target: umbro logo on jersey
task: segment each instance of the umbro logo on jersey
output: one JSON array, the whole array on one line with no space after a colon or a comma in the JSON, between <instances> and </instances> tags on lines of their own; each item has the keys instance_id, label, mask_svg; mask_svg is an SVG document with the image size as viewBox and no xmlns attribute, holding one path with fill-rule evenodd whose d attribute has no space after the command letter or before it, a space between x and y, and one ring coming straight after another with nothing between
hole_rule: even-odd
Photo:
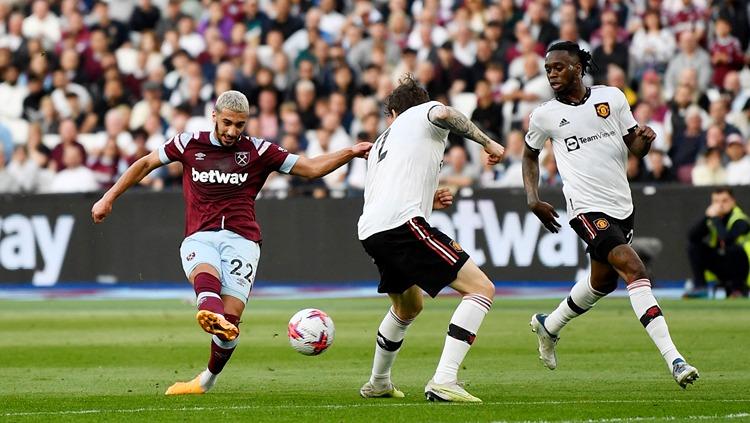
<instances>
[{"instance_id":1,"label":"umbro logo on jersey","mask_svg":"<svg viewBox=\"0 0 750 423\"><path fill-rule=\"evenodd\" d=\"M207 155L201 152L199 152L195 154L195 159L199 161L201 161L205 159L206 156Z\"/></svg>"},{"instance_id":2,"label":"umbro logo on jersey","mask_svg":"<svg viewBox=\"0 0 750 423\"><path fill-rule=\"evenodd\" d=\"M566 125L570 124L569 120L568 122L564 117L560 122L559 127L567 126Z\"/></svg>"}]
</instances>

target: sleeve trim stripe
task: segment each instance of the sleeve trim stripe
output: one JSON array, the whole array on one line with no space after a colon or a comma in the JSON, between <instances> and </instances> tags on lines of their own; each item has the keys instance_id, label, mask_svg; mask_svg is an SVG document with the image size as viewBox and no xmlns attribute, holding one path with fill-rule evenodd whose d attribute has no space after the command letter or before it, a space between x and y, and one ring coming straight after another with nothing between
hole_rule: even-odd
<instances>
[{"instance_id":1,"label":"sleeve trim stripe","mask_svg":"<svg viewBox=\"0 0 750 423\"><path fill-rule=\"evenodd\" d=\"M286 158L282 164L279 168L279 172L286 174L290 174L289 173L298 160L299 156L295 154L288 154Z\"/></svg>"},{"instance_id":2,"label":"sleeve trim stripe","mask_svg":"<svg viewBox=\"0 0 750 423\"><path fill-rule=\"evenodd\" d=\"M179 135L176 135L173 140L174 143L177 148L180 152L182 154L184 154L184 148L181 142L180 137Z\"/></svg>"},{"instance_id":3,"label":"sleeve trim stripe","mask_svg":"<svg viewBox=\"0 0 750 423\"><path fill-rule=\"evenodd\" d=\"M534 152L538 153L542 150L540 149L534 148L530 146L526 141L525 143L526 147L530 150Z\"/></svg>"},{"instance_id":4,"label":"sleeve trim stripe","mask_svg":"<svg viewBox=\"0 0 750 423\"><path fill-rule=\"evenodd\" d=\"M158 148L158 152L159 158L162 163L163 164L167 164L171 162L173 162L171 161L166 153L164 144Z\"/></svg>"},{"instance_id":5,"label":"sleeve trim stripe","mask_svg":"<svg viewBox=\"0 0 750 423\"><path fill-rule=\"evenodd\" d=\"M431 106L427 113L427 120L432 124L437 127L445 130L449 130L449 129L442 126L431 120L429 116L432 109L436 107L442 106L442 104L436 104L432 106Z\"/></svg>"},{"instance_id":6,"label":"sleeve trim stripe","mask_svg":"<svg viewBox=\"0 0 750 423\"><path fill-rule=\"evenodd\" d=\"M266 141L264 141L260 148L258 150L258 156L262 156L267 150L270 147L271 143Z\"/></svg>"}]
</instances>

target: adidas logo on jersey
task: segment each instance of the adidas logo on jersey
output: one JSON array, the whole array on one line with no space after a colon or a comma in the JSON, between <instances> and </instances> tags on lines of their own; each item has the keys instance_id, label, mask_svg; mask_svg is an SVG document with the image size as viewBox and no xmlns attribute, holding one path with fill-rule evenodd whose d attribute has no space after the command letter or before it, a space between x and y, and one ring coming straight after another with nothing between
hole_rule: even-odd
<instances>
[{"instance_id":1,"label":"adidas logo on jersey","mask_svg":"<svg viewBox=\"0 0 750 423\"><path fill-rule=\"evenodd\" d=\"M562 127L571 123L568 121L567 121L564 117L560 122L559 127Z\"/></svg>"},{"instance_id":2,"label":"adidas logo on jersey","mask_svg":"<svg viewBox=\"0 0 750 423\"><path fill-rule=\"evenodd\" d=\"M191 170L192 178L193 182L231 184L239 185L245 182L248 177L247 173L242 174L236 173L226 173L214 170L200 172L193 168Z\"/></svg>"}]
</instances>

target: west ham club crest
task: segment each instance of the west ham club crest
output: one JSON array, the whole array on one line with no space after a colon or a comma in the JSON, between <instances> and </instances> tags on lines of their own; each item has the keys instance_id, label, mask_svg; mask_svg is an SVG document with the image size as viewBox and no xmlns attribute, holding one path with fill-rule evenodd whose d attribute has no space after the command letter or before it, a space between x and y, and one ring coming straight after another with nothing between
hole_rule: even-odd
<instances>
[{"instance_id":1,"label":"west ham club crest","mask_svg":"<svg viewBox=\"0 0 750 423\"><path fill-rule=\"evenodd\" d=\"M249 153L247 152L236 152L235 155L235 159L237 164L241 166L244 166L248 164L249 160Z\"/></svg>"}]
</instances>

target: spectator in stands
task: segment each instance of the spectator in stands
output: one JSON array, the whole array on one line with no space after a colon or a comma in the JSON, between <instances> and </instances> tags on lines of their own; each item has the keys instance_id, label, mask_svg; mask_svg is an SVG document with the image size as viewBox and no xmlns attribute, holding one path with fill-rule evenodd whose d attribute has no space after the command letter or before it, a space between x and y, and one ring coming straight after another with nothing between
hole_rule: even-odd
<instances>
[{"instance_id":1,"label":"spectator in stands","mask_svg":"<svg viewBox=\"0 0 750 423\"><path fill-rule=\"evenodd\" d=\"M110 13L109 2L99 1L94 4L91 16L94 20L91 31L99 30L103 31L109 44L109 50L114 51L129 40L129 29L125 24L117 20L112 19Z\"/></svg>"},{"instance_id":2,"label":"spectator in stands","mask_svg":"<svg viewBox=\"0 0 750 423\"><path fill-rule=\"evenodd\" d=\"M562 180L557 167L555 156L551 149L549 149L541 161L540 186L545 187L558 187L562 186Z\"/></svg>"},{"instance_id":3,"label":"spectator in stands","mask_svg":"<svg viewBox=\"0 0 750 423\"><path fill-rule=\"evenodd\" d=\"M720 87L724 84L724 78L729 71L741 69L744 63L743 52L739 40L731 35L731 25L729 21L723 17L719 17L714 23L715 29L715 36L710 45L709 50L714 71L713 76L713 84Z\"/></svg>"},{"instance_id":4,"label":"spectator in stands","mask_svg":"<svg viewBox=\"0 0 750 423\"><path fill-rule=\"evenodd\" d=\"M579 0L579 7L577 15L579 30L582 38L589 40L594 32L600 25L600 13L601 13L596 0Z\"/></svg>"},{"instance_id":5,"label":"spectator in stands","mask_svg":"<svg viewBox=\"0 0 750 423\"><path fill-rule=\"evenodd\" d=\"M504 171L496 186L505 187L523 187L522 165L523 155L525 144L523 133L519 130L514 130L509 133L506 139L506 147L505 156L503 161Z\"/></svg>"},{"instance_id":6,"label":"spectator in stands","mask_svg":"<svg viewBox=\"0 0 750 423\"><path fill-rule=\"evenodd\" d=\"M688 232L688 256L692 272L692 288L686 292L685 297L706 297L710 296L708 282L718 283L725 288L728 296L748 296L748 289L750 281L750 271L748 263L750 262L750 218L738 207L734 194L730 188L720 187L712 191L710 204L704 215Z\"/></svg>"},{"instance_id":7,"label":"spectator in stands","mask_svg":"<svg viewBox=\"0 0 750 423\"><path fill-rule=\"evenodd\" d=\"M7 166L7 171L13 178L19 189L18 192L29 193L35 193L39 189L40 176L42 172L42 168L36 160L30 156L28 149L30 147L23 145L17 145L14 151L11 159Z\"/></svg>"},{"instance_id":8,"label":"spectator in stands","mask_svg":"<svg viewBox=\"0 0 750 423\"><path fill-rule=\"evenodd\" d=\"M615 64L610 64L607 69L607 78L606 85L615 87L621 90L625 96L628 103L631 106L635 105L638 100L638 95L627 83L627 78L624 70Z\"/></svg>"},{"instance_id":9,"label":"spectator in stands","mask_svg":"<svg viewBox=\"0 0 750 423\"><path fill-rule=\"evenodd\" d=\"M87 155L84 146L77 141L78 135L78 131L74 122L70 119L65 119L60 122L59 132L60 142L53 148L50 156L51 160L50 164L53 170L58 172L66 168L64 157L64 151L65 147L73 147L79 151L81 159L80 162L85 163Z\"/></svg>"},{"instance_id":10,"label":"spectator in stands","mask_svg":"<svg viewBox=\"0 0 750 423\"><path fill-rule=\"evenodd\" d=\"M663 150L656 148L652 148L646 158L646 171L642 181L648 183L665 183L674 182L676 178L671 166L668 165L669 158Z\"/></svg>"},{"instance_id":11,"label":"spectator in stands","mask_svg":"<svg viewBox=\"0 0 750 423\"><path fill-rule=\"evenodd\" d=\"M543 46L547 46L559 38L559 29L553 24L549 22L545 6L541 4L541 1L532 1L528 3L526 12L525 21L528 26L530 34L534 39L540 42Z\"/></svg>"},{"instance_id":12,"label":"spectator in stands","mask_svg":"<svg viewBox=\"0 0 750 423\"><path fill-rule=\"evenodd\" d=\"M19 192L21 188L18 182L12 173L7 169L6 164L5 155L4 151L0 148L0 194L13 193Z\"/></svg>"},{"instance_id":13,"label":"spectator in stands","mask_svg":"<svg viewBox=\"0 0 750 423\"><path fill-rule=\"evenodd\" d=\"M581 49L590 52L594 51L589 43L585 40L580 37L577 24L575 19L561 21L560 27L560 38L552 42L551 45L561 41L569 41L577 43Z\"/></svg>"},{"instance_id":14,"label":"spectator in stands","mask_svg":"<svg viewBox=\"0 0 750 423\"><path fill-rule=\"evenodd\" d=\"M746 146L742 136L738 134L734 133L727 137L726 155L730 159L726 166L727 180L727 185L750 185L750 155L746 155Z\"/></svg>"},{"instance_id":15,"label":"spectator in stands","mask_svg":"<svg viewBox=\"0 0 750 423\"><path fill-rule=\"evenodd\" d=\"M453 145L447 151L444 158L444 164L440 172L439 183L442 186L447 186L455 190L461 188L471 186L474 182L474 175L468 163L469 159L468 153L462 145Z\"/></svg>"},{"instance_id":16,"label":"spectator in stands","mask_svg":"<svg viewBox=\"0 0 750 423\"><path fill-rule=\"evenodd\" d=\"M678 179L684 183L691 183L692 168L700 152L706 148L707 141L706 136L706 132L702 130L701 109L694 105L687 108L685 115L685 127L681 130L673 135L671 139L671 145L668 153L673 165L676 170Z\"/></svg>"},{"instance_id":17,"label":"spectator in stands","mask_svg":"<svg viewBox=\"0 0 750 423\"><path fill-rule=\"evenodd\" d=\"M712 147L710 145L692 171L692 182L694 186L717 185L722 185L726 183L727 177L726 171L722 164L722 151L720 147Z\"/></svg>"},{"instance_id":18,"label":"spectator in stands","mask_svg":"<svg viewBox=\"0 0 750 423\"><path fill-rule=\"evenodd\" d=\"M673 2L674 9L669 11L669 24L672 31L678 39L685 33L691 33L696 37L696 41L702 41L706 35L705 14L704 8L697 5L694 0L683 0Z\"/></svg>"},{"instance_id":19,"label":"spectator in stands","mask_svg":"<svg viewBox=\"0 0 750 423\"><path fill-rule=\"evenodd\" d=\"M52 193L92 192L99 190L99 184L93 171L83 165L84 161L84 156L80 149L73 145L68 144L62 147L62 164L63 168L54 175L50 185L46 191Z\"/></svg>"},{"instance_id":20,"label":"spectator in stands","mask_svg":"<svg viewBox=\"0 0 750 423\"><path fill-rule=\"evenodd\" d=\"M709 111L711 120L711 125L716 126L721 129L725 137L733 133L742 134L737 127L727 122L726 118L728 113L728 108L726 100L722 97L711 102Z\"/></svg>"},{"instance_id":21,"label":"spectator in stands","mask_svg":"<svg viewBox=\"0 0 750 423\"><path fill-rule=\"evenodd\" d=\"M511 122L511 127L515 129L520 128L522 122L539 104L551 98L553 94L546 77L542 72L539 67L538 57L532 53L528 53L525 57L523 77L515 80L510 80L505 84L503 98L505 102L504 111L504 118Z\"/></svg>"},{"instance_id":22,"label":"spectator in stands","mask_svg":"<svg viewBox=\"0 0 750 423\"><path fill-rule=\"evenodd\" d=\"M376 22L368 29L369 37L360 41L350 49L346 58L349 63L356 70L361 72L365 67L371 63L371 53L375 47L379 47L385 50L387 63L391 66L395 66L399 61L401 55L401 51L397 44L389 39L387 28L384 22Z\"/></svg>"},{"instance_id":23,"label":"spectator in stands","mask_svg":"<svg viewBox=\"0 0 750 423\"><path fill-rule=\"evenodd\" d=\"M643 182L645 176L645 172L643 161L642 159L629 152L627 161L626 166L626 173L627 179L629 183L638 183Z\"/></svg>"},{"instance_id":24,"label":"spectator in stands","mask_svg":"<svg viewBox=\"0 0 750 423\"><path fill-rule=\"evenodd\" d=\"M615 22L602 25L601 32L601 44L592 51L593 62L599 67L593 70L592 74L595 84L601 84L605 82L606 74L609 65L612 64L616 65L622 69L628 69L629 63L629 55L628 48L625 43L618 41L618 28ZM610 15L614 18L614 14Z\"/></svg>"},{"instance_id":25,"label":"spectator in stands","mask_svg":"<svg viewBox=\"0 0 750 423\"><path fill-rule=\"evenodd\" d=\"M28 93L27 87L19 82L20 72L18 66L14 64L10 64L3 72L3 80L0 84L0 102L3 106L0 110L0 118L13 119L18 119L22 117L23 111L23 102Z\"/></svg>"},{"instance_id":26,"label":"spectator in stands","mask_svg":"<svg viewBox=\"0 0 750 423\"><path fill-rule=\"evenodd\" d=\"M273 90L265 89L260 92L258 103L258 116L260 128L259 136L273 142L279 142L280 123L277 111L277 93Z\"/></svg>"},{"instance_id":27,"label":"spectator in stands","mask_svg":"<svg viewBox=\"0 0 750 423\"><path fill-rule=\"evenodd\" d=\"M697 75L697 89L701 92L705 92L711 81L712 69L710 56L698 43L698 37L690 31L682 32L679 38L679 53L670 60L664 79L668 92L673 93L678 84L679 75L682 70L688 68L696 69Z\"/></svg>"},{"instance_id":28,"label":"spectator in stands","mask_svg":"<svg viewBox=\"0 0 750 423\"><path fill-rule=\"evenodd\" d=\"M151 0L139 0L138 4L134 9L129 22L130 29L137 32L155 29L160 19L161 15L159 8L154 6Z\"/></svg>"},{"instance_id":29,"label":"spectator in stands","mask_svg":"<svg viewBox=\"0 0 750 423\"><path fill-rule=\"evenodd\" d=\"M633 79L638 80L648 70L654 70L662 76L666 71L667 65L673 54L676 47L674 36L672 32L662 27L658 10L651 10L646 12L643 19L644 26L635 33L629 48L630 58L633 68Z\"/></svg>"},{"instance_id":30,"label":"spectator in stands","mask_svg":"<svg viewBox=\"0 0 750 423\"><path fill-rule=\"evenodd\" d=\"M124 168L120 162L121 157L115 138L108 138L103 148L99 149L95 149L89 157L89 167L94 174L95 178L99 185L99 189L109 189L119 177L121 167Z\"/></svg>"},{"instance_id":31,"label":"spectator in stands","mask_svg":"<svg viewBox=\"0 0 750 423\"><path fill-rule=\"evenodd\" d=\"M40 38L44 44L44 48L48 49L52 49L61 38L61 31L59 19L55 14L51 12L47 1L43 0L35 0L32 5L32 14L23 20L22 31L24 37L28 39L35 38Z\"/></svg>"},{"instance_id":32,"label":"spectator in stands","mask_svg":"<svg viewBox=\"0 0 750 423\"><path fill-rule=\"evenodd\" d=\"M475 86L475 93L477 100L477 105L472 114L471 119L477 126L494 139L501 139L503 132L503 122L502 105L494 101L490 85L488 81L483 79L478 81Z\"/></svg>"},{"instance_id":33,"label":"spectator in stands","mask_svg":"<svg viewBox=\"0 0 750 423\"><path fill-rule=\"evenodd\" d=\"M284 39L289 39L294 32L303 28L305 23L300 19L291 13L291 0L278 0L274 2L275 10L275 17L270 22L269 29L276 29L280 30L284 37Z\"/></svg>"}]
</instances>

